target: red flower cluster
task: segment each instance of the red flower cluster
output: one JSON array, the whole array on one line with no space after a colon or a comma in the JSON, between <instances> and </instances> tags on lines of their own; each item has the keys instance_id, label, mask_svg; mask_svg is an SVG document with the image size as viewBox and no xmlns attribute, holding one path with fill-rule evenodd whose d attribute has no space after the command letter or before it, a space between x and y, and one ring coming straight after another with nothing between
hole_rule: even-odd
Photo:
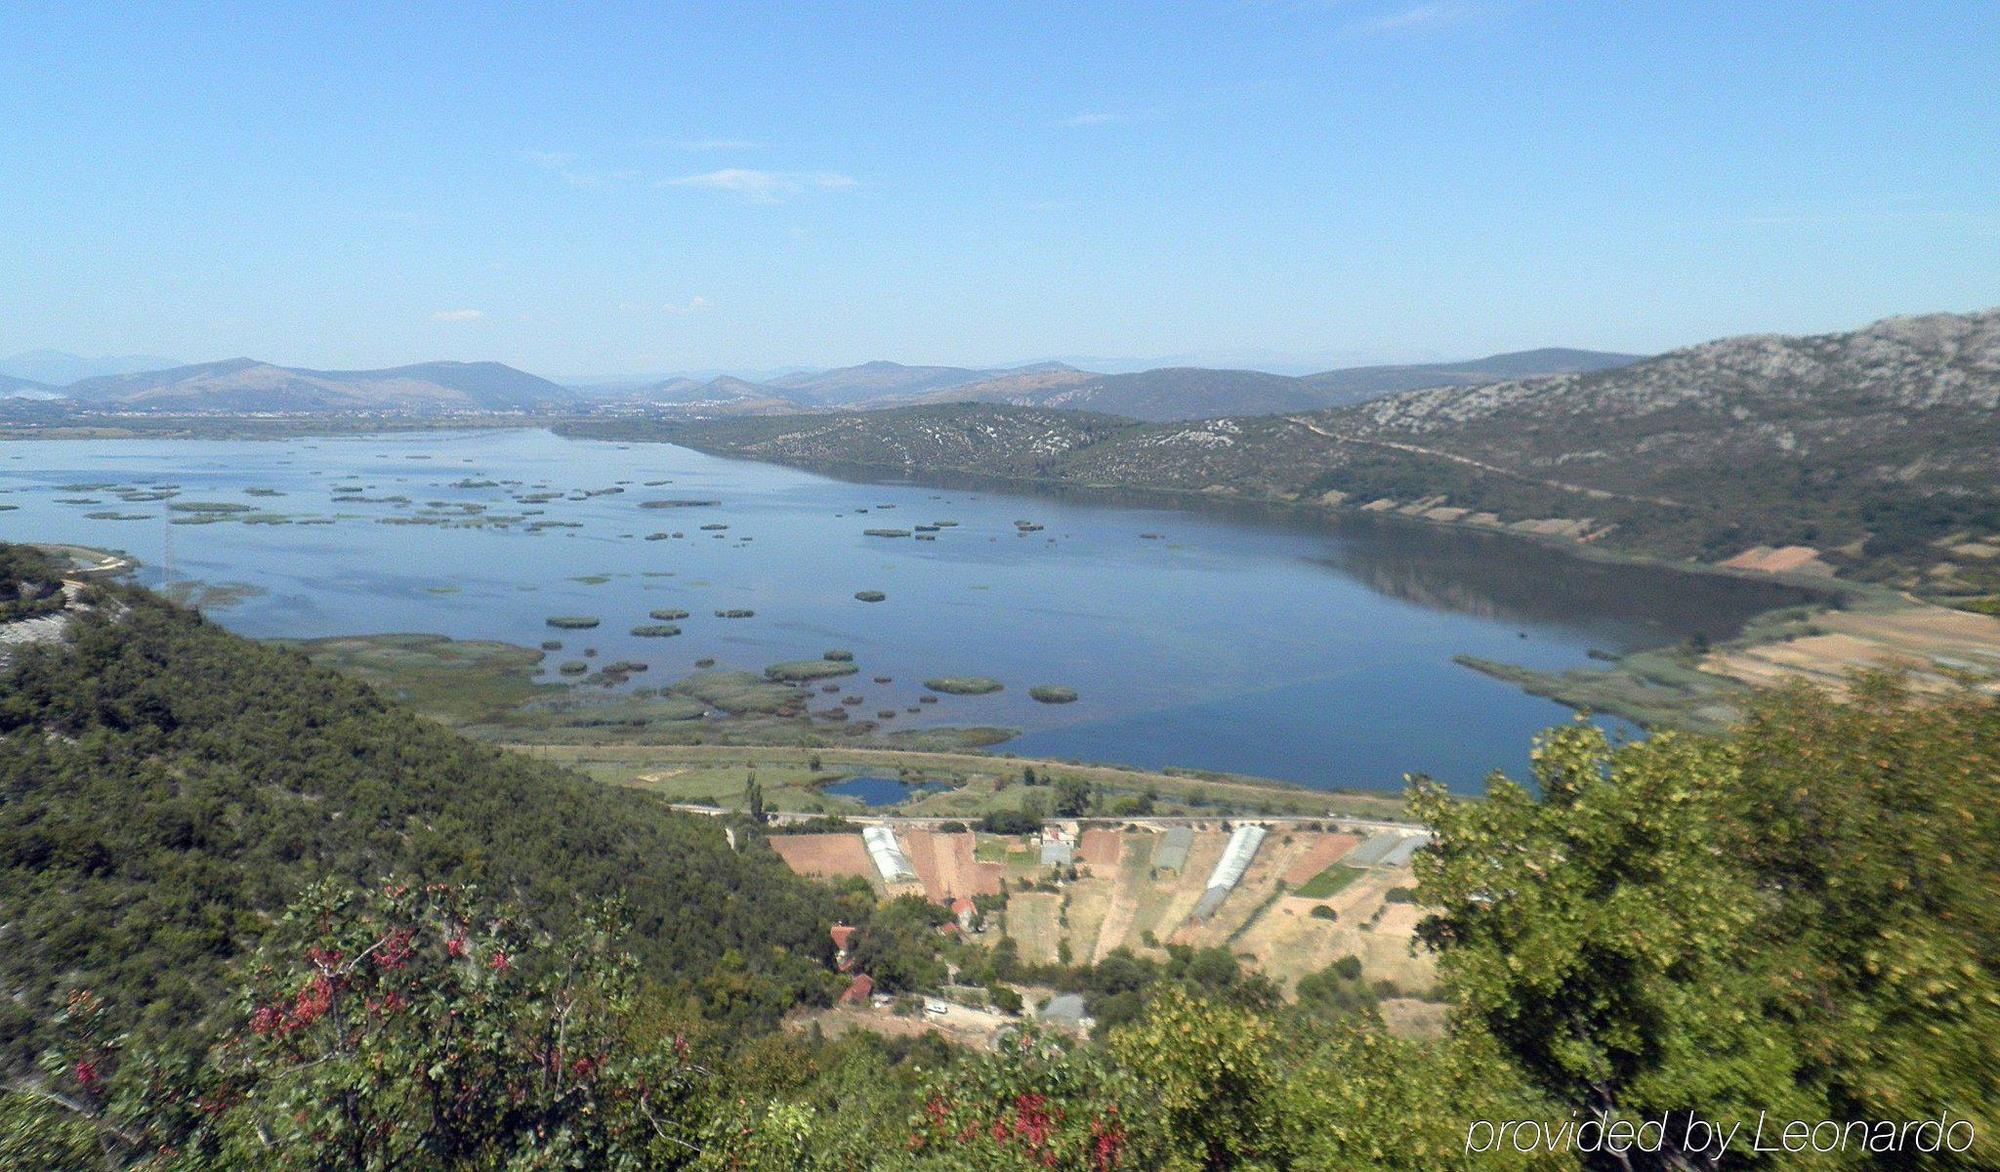
<instances>
[{"instance_id":1,"label":"red flower cluster","mask_svg":"<svg viewBox=\"0 0 2000 1172\"><path fill-rule=\"evenodd\" d=\"M1109 1108L1109 1119L1101 1117L1093 1121L1091 1126L1093 1163L1098 1172L1105 1172L1118 1166L1125 1141L1125 1134L1116 1119L1116 1106Z\"/></svg>"},{"instance_id":2,"label":"red flower cluster","mask_svg":"<svg viewBox=\"0 0 2000 1172\"><path fill-rule=\"evenodd\" d=\"M1014 1146L1043 1166L1056 1167L1062 1158L1056 1141L1064 1113L1039 1092L1018 1094L1004 1111L983 1127L976 1121L970 1121L950 1135L960 1144L971 1144L983 1136L997 1145ZM1101 1119L1093 1125L1089 1153L1094 1166L1100 1172L1117 1167L1125 1136L1114 1122L1107 1126ZM923 1105L927 1129L943 1133L952 1113L951 1104L940 1094L933 1094ZM922 1130L911 1137L910 1150L921 1150L927 1143Z\"/></svg>"},{"instance_id":3,"label":"red flower cluster","mask_svg":"<svg viewBox=\"0 0 2000 1172\"><path fill-rule=\"evenodd\" d=\"M405 1007L407 1003L400 991L390 990L379 1000L371 998L367 1000L367 1008L373 1014L397 1011Z\"/></svg>"},{"instance_id":4,"label":"red flower cluster","mask_svg":"<svg viewBox=\"0 0 2000 1172\"><path fill-rule=\"evenodd\" d=\"M412 940L415 934L414 929L404 928L393 932L381 942L375 957L375 962L382 971L395 971L405 966L413 954Z\"/></svg>"},{"instance_id":5,"label":"red flower cluster","mask_svg":"<svg viewBox=\"0 0 2000 1172\"><path fill-rule=\"evenodd\" d=\"M76 1082L85 1090L94 1093L102 1084L102 1076L94 1062L87 1058L75 1060L72 1066L71 1073Z\"/></svg>"},{"instance_id":6,"label":"red flower cluster","mask_svg":"<svg viewBox=\"0 0 2000 1172\"><path fill-rule=\"evenodd\" d=\"M253 1032L260 1034L290 1034L308 1028L330 1009L335 991L334 980L322 970L294 998L290 1007L268 1006L259 1008L251 1017L250 1025Z\"/></svg>"},{"instance_id":7,"label":"red flower cluster","mask_svg":"<svg viewBox=\"0 0 2000 1172\"><path fill-rule=\"evenodd\" d=\"M1060 1114L1050 1112L1045 1096L1038 1093L1028 1093L1017 1096L1014 1104L1013 1137L1030 1151L1045 1148ZM997 1133L995 1139L1001 1138Z\"/></svg>"}]
</instances>

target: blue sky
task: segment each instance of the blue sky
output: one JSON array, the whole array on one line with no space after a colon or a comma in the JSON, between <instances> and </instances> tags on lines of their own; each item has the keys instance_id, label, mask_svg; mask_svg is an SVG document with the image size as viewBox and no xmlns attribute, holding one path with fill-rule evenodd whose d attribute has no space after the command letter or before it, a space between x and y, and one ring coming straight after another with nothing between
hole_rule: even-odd
<instances>
[{"instance_id":1,"label":"blue sky","mask_svg":"<svg viewBox=\"0 0 2000 1172\"><path fill-rule=\"evenodd\" d=\"M1289 368L1476 354L1552 343L1649 352L1729 333L1844 329L1884 315L2000 305L2000 4L1247 1L1164 5L563 6L9 5L0 10L0 354L37 347L347 367L490 357L551 375L838 364L875 358L984 365L1065 356L1229 362Z\"/></svg>"}]
</instances>

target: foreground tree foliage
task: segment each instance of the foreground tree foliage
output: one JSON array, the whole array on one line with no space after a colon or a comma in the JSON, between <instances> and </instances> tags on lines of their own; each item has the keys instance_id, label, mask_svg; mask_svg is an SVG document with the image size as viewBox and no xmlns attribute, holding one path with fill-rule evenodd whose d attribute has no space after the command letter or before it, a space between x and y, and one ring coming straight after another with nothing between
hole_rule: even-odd
<instances>
[{"instance_id":1,"label":"foreground tree foliage","mask_svg":"<svg viewBox=\"0 0 2000 1172\"><path fill-rule=\"evenodd\" d=\"M1762 1112L1775 1120L1969 1120L1979 1140L1965 1153L1786 1153L1787 1167L1994 1167L2000 1151L2000 893L2000 707L1975 693L1919 702L1894 678L1871 678L1844 703L1804 686L1768 694L1737 736L1721 740L1665 734L1615 748L1587 725L1553 733L1535 751L1540 797L1500 779L1484 803L1456 803L1433 787L1419 787L1412 806L1437 829L1437 842L1415 862L1424 902L1442 909L1421 927L1469 1030L1484 1031L1532 1083L1567 1108L1604 1117L1670 1118L1668 1151L1606 1166L1719 1167L1744 1163L1706 1151L1676 1147L1688 1121L1753 1126Z\"/></svg>"},{"instance_id":2,"label":"foreground tree foliage","mask_svg":"<svg viewBox=\"0 0 2000 1172\"><path fill-rule=\"evenodd\" d=\"M101 1151L167 1168L382 1169L408 1167L651 1168L681 1165L698 1151L687 1125L704 1082L683 1036L658 1036L635 1017L639 962L615 944L607 911L582 914L575 933L558 939L536 931L516 915L480 908L462 888L395 885L357 894L332 884L315 886L295 905L240 975L245 987L234 1025L199 1066L175 1071L145 1053L130 1057L97 1030L88 1001L72 1007L72 1049L55 1053L42 1125L57 1127L56 1146L80 1124L96 1131ZM47 1119L59 1107L75 1118Z\"/></svg>"},{"instance_id":3,"label":"foreground tree foliage","mask_svg":"<svg viewBox=\"0 0 2000 1172\"><path fill-rule=\"evenodd\" d=\"M164 1169L624 1168L1193 1169L1382 1166L1384 1153L1410 1153L1410 1167L1448 1167L1450 1119L1496 1098L1500 1067L1481 1085L1455 1043L1410 1047L1359 1024L1302 1051L1281 1047L1271 1018L1198 999L1179 984L1162 985L1144 1015L1100 1046L1020 1031L980 1056L937 1041L896 1054L876 1042L724 1041L685 1034L644 995L639 960L621 948L615 906L577 914L572 931L553 935L457 886L390 883L364 890L315 884L231 973L241 992L218 1039L197 1062L131 1047L90 992L72 994L38 1080L0 1098L0 1159L7 1167ZM1410 1108L1437 1109L1412 1146ZM1393 1069L1406 1062L1425 1074L1413 1095Z\"/></svg>"}]
</instances>

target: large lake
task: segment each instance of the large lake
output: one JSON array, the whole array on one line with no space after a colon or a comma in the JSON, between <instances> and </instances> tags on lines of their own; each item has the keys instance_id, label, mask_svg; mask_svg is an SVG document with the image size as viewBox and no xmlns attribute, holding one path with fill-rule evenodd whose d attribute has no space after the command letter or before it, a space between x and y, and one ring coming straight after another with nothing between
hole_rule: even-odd
<instances>
[{"instance_id":1,"label":"large lake","mask_svg":"<svg viewBox=\"0 0 2000 1172\"><path fill-rule=\"evenodd\" d=\"M925 677L984 674L1005 682L1000 694L943 699L892 724L989 724L1023 729L1004 749L1027 755L1247 772L1325 787L1397 788L1406 772L1424 772L1469 792L1495 767L1524 777L1531 735L1571 714L1451 662L1459 652L1548 669L1585 665L1589 648L1615 652L1701 635L1726 638L1752 613L1799 599L1784 587L1579 560L1515 539L1363 517L1310 523L901 484L860 484L668 446L568 440L537 429L258 441L122 440L24 442L0 445L0 526L6 539L72 542L127 550L145 563L140 580L158 584L170 549L175 576L262 590L210 616L244 635L301 637L407 631L533 644L555 635L575 650L650 663L649 682L693 671L697 658L744 669L851 648L870 683L865 711L914 703ZM167 524L200 503L246 506L292 523ZM657 607L688 610L680 638L635 638L626 633ZM1041 683L1073 686L1082 696L1074 705L1038 705L1027 690ZM863 533L954 520L928 541ZM551 632L546 617L600 615L596 631ZM667 497L717 501L704 507L642 508ZM144 500L148 486L176 486L169 500ZM748 620L711 617L733 608L755 610ZM855 600L864 589L888 594L881 604Z\"/></svg>"}]
</instances>

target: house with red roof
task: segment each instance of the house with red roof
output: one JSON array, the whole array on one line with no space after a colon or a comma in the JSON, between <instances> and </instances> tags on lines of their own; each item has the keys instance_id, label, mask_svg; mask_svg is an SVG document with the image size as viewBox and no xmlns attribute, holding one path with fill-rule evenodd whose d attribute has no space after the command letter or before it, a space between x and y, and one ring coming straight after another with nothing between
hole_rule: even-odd
<instances>
[{"instance_id":1,"label":"house with red roof","mask_svg":"<svg viewBox=\"0 0 2000 1172\"><path fill-rule=\"evenodd\" d=\"M858 974L838 998L838 1003L844 1005L867 1005L874 990L874 983L871 977L866 974Z\"/></svg>"}]
</instances>

